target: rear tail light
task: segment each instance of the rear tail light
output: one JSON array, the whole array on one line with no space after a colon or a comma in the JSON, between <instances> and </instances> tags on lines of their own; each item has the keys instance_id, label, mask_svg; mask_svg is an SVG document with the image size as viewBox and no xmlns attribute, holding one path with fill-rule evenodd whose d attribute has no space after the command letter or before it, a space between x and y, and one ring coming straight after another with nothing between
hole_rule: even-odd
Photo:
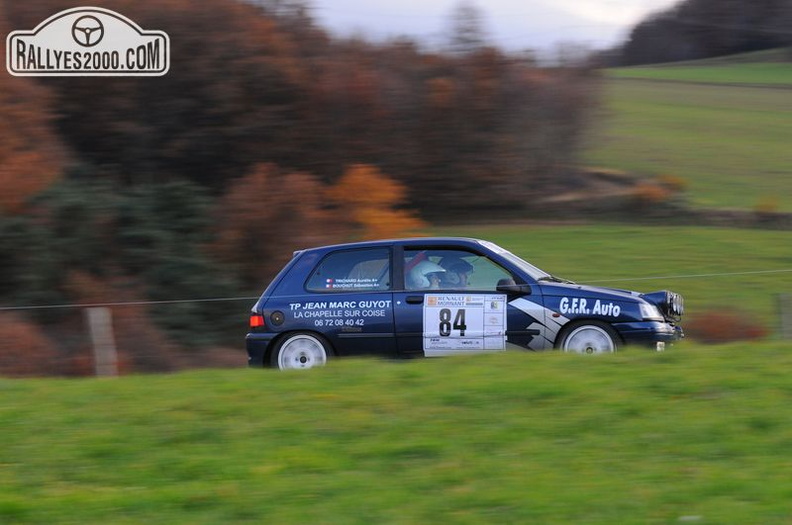
<instances>
[{"instance_id":1,"label":"rear tail light","mask_svg":"<svg viewBox=\"0 0 792 525\"><path fill-rule=\"evenodd\" d=\"M265 323L263 315L257 314L251 314L250 319L249 325L251 329L255 328L264 327Z\"/></svg>"}]
</instances>

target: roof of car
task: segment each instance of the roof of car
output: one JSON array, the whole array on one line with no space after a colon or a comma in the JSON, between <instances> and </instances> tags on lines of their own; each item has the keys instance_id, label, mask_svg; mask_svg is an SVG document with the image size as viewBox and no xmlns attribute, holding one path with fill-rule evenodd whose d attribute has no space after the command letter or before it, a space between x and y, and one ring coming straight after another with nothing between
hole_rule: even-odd
<instances>
[{"instance_id":1,"label":"roof of car","mask_svg":"<svg viewBox=\"0 0 792 525\"><path fill-rule=\"evenodd\" d=\"M296 253L307 251L322 250L320 251L367 247L388 246L397 244L422 246L425 245L473 245L482 246L482 240L473 238L461 237L413 237L409 238L403 238L376 240L355 242L308 248L294 252Z\"/></svg>"}]
</instances>

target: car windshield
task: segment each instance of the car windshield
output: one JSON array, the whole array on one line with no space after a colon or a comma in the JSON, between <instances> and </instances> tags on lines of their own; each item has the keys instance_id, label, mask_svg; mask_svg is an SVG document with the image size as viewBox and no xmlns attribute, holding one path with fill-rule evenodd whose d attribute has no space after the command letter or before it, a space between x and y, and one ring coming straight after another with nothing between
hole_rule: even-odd
<instances>
[{"instance_id":1,"label":"car windshield","mask_svg":"<svg viewBox=\"0 0 792 525\"><path fill-rule=\"evenodd\" d=\"M537 280L546 279L552 277L550 274L536 267L512 253L497 245L488 241L481 241L481 244L505 258L514 265L534 279Z\"/></svg>"}]
</instances>

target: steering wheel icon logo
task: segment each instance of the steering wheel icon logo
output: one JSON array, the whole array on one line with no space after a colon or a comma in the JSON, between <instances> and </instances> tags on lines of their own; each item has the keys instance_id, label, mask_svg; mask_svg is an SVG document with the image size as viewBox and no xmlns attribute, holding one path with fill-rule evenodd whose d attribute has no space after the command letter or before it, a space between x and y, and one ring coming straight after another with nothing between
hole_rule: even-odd
<instances>
[{"instance_id":1,"label":"steering wheel icon logo","mask_svg":"<svg viewBox=\"0 0 792 525\"><path fill-rule=\"evenodd\" d=\"M84 47L92 47L98 44L102 39L104 35L104 26L98 18L90 15L85 15L76 20L72 26L72 35L75 42Z\"/></svg>"}]
</instances>

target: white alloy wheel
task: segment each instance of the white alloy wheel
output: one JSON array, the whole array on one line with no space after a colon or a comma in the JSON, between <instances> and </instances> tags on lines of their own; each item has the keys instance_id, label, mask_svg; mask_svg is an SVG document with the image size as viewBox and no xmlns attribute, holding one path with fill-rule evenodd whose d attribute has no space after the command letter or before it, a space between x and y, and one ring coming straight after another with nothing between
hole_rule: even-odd
<instances>
[{"instance_id":1,"label":"white alloy wheel","mask_svg":"<svg viewBox=\"0 0 792 525\"><path fill-rule=\"evenodd\" d=\"M611 328L604 325L588 324L583 324L573 329L566 334L560 346L563 351L585 354L611 353L617 351L616 336Z\"/></svg>"},{"instance_id":2,"label":"white alloy wheel","mask_svg":"<svg viewBox=\"0 0 792 525\"><path fill-rule=\"evenodd\" d=\"M273 352L273 365L281 370L288 369L306 369L324 365L327 361L328 355L328 344L320 337L316 335L305 333L295 333L282 340L278 346Z\"/></svg>"}]
</instances>

